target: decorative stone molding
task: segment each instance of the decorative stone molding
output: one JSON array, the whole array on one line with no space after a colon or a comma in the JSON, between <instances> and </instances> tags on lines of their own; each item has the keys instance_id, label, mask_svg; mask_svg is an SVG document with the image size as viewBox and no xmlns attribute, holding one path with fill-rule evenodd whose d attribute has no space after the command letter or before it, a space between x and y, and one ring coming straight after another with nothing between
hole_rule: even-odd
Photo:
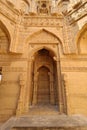
<instances>
[{"instance_id":1,"label":"decorative stone molding","mask_svg":"<svg viewBox=\"0 0 87 130\"><path fill-rule=\"evenodd\" d=\"M15 59L14 60L22 61L23 60L27 60L27 58L20 58L21 55L9 55L8 52L5 56L5 54L0 55L0 62L4 62L3 63L8 61L10 57L11 60ZM9 60L9 62L10 62L10 61Z\"/></svg>"},{"instance_id":2,"label":"decorative stone molding","mask_svg":"<svg viewBox=\"0 0 87 130\"><path fill-rule=\"evenodd\" d=\"M2 80L1 83L2 84L7 84L5 85L12 84L18 84L18 81L10 80L4 81L6 80Z\"/></svg>"},{"instance_id":3,"label":"decorative stone molding","mask_svg":"<svg viewBox=\"0 0 87 130\"><path fill-rule=\"evenodd\" d=\"M62 78L62 87L63 99L64 109L64 113L68 114L67 113L67 101L68 91L66 87L67 85L67 78L66 74L61 73L63 74L61 74Z\"/></svg>"},{"instance_id":4,"label":"decorative stone molding","mask_svg":"<svg viewBox=\"0 0 87 130\"><path fill-rule=\"evenodd\" d=\"M72 72L72 71L75 72L87 72L87 67L62 67L61 70L65 72L69 71Z\"/></svg>"},{"instance_id":5,"label":"decorative stone molding","mask_svg":"<svg viewBox=\"0 0 87 130\"><path fill-rule=\"evenodd\" d=\"M64 53L67 54L68 53L69 54L74 52L74 48L72 47L75 45L71 45L71 46L70 48L70 44L72 44L72 40L71 28L68 23L67 19L65 18L63 22L63 42L64 40L63 47Z\"/></svg>"},{"instance_id":6,"label":"decorative stone molding","mask_svg":"<svg viewBox=\"0 0 87 130\"><path fill-rule=\"evenodd\" d=\"M82 18L86 16L87 16L87 2L85 2L82 4L77 8L69 13L68 13L67 17L68 15L68 19L70 23L70 25L73 24L78 21Z\"/></svg>"},{"instance_id":7,"label":"decorative stone molding","mask_svg":"<svg viewBox=\"0 0 87 130\"><path fill-rule=\"evenodd\" d=\"M0 62L0 66L9 66L9 63L7 62Z\"/></svg>"},{"instance_id":8,"label":"decorative stone molding","mask_svg":"<svg viewBox=\"0 0 87 130\"><path fill-rule=\"evenodd\" d=\"M39 27L45 27L43 26L48 27L62 27L62 23L63 17L61 15L57 17L31 17L27 16L23 18L25 19L22 21L22 25L26 26L27 27L32 27L30 26L34 27L36 26Z\"/></svg>"},{"instance_id":9,"label":"decorative stone molding","mask_svg":"<svg viewBox=\"0 0 87 130\"><path fill-rule=\"evenodd\" d=\"M71 56L67 58L69 59L63 58L61 58L61 61L87 61L87 56L85 54L86 57L83 56L85 55L80 55L80 57L73 57Z\"/></svg>"},{"instance_id":10,"label":"decorative stone molding","mask_svg":"<svg viewBox=\"0 0 87 130\"><path fill-rule=\"evenodd\" d=\"M17 110L16 111L16 115L19 115L23 113L24 109L24 93L25 89L24 91L26 82L25 80L25 76L22 72L19 76L19 79L20 91L19 97Z\"/></svg>"},{"instance_id":11,"label":"decorative stone molding","mask_svg":"<svg viewBox=\"0 0 87 130\"><path fill-rule=\"evenodd\" d=\"M6 0L6 1L10 6L14 7L13 1L11 0Z\"/></svg>"},{"instance_id":12,"label":"decorative stone molding","mask_svg":"<svg viewBox=\"0 0 87 130\"><path fill-rule=\"evenodd\" d=\"M72 2L74 3L72 7L75 9L79 7L81 5L82 1L80 0L76 0L78 1Z\"/></svg>"},{"instance_id":13,"label":"decorative stone molding","mask_svg":"<svg viewBox=\"0 0 87 130\"><path fill-rule=\"evenodd\" d=\"M21 67L9 67L5 66L7 67L3 67L3 72L26 72L25 68Z\"/></svg>"},{"instance_id":14,"label":"decorative stone molding","mask_svg":"<svg viewBox=\"0 0 87 130\"><path fill-rule=\"evenodd\" d=\"M10 22L16 23L18 21L16 21L19 15L19 12L13 9L14 8L8 5L5 5L7 4L3 2L5 1L0 0L0 13L4 15L2 16L4 16L10 20L12 21Z\"/></svg>"}]
</instances>

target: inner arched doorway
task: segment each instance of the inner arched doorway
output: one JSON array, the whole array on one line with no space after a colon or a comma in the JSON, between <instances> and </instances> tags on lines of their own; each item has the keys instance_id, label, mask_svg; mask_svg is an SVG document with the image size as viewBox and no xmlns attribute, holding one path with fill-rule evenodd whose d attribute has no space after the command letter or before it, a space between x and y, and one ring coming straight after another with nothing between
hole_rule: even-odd
<instances>
[{"instance_id":1,"label":"inner arched doorway","mask_svg":"<svg viewBox=\"0 0 87 130\"><path fill-rule=\"evenodd\" d=\"M55 60L54 62L51 52L46 49L42 49L38 51L35 55L34 61L33 64L33 72L32 70L33 74L32 78L33 84L32 89L31 104L34 105L50 105L48 104L53 105L58 105L58 97L57 88L58 84L57 81L58 83L57 78L57 72L56 67L57 69L56 65Z\"/></svg>"}]
</instances>

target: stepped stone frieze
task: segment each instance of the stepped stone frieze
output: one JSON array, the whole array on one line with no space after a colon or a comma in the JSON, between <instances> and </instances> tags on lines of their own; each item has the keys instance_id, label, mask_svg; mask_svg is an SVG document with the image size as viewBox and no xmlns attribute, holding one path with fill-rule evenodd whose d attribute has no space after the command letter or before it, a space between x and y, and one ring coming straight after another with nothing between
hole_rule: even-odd
<instances>
[{"instance_id":1,"label":"stepped stone frieze","mask_svg":"<svg viewBox=\"0 0 87 130\"><path fill-rule=\"evenodd\" d=\"M25 26L37 26L37 27L39 26L44 27L42 26L53 27L62 27L63 26L62 23L63 19L62 16L56 17L27 17L29 16L23 18L25 19L22 20L22 24Z\"/></svg>"}]
</instances>

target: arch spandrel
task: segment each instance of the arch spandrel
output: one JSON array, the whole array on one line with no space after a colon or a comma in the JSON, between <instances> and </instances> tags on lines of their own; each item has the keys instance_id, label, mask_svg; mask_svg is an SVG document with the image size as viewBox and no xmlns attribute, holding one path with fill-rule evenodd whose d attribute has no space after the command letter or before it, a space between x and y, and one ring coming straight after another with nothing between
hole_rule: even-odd
<instances>
[{"instance_id":1,"label":"arch spandrel","mask_svg":"<svg viewBox=\"0 0 87 130\"><path fill-rule=\"evenodd\" d=\"M42 30L39 30L35 32L28 37L26 41L26 43L62 43L59 37L52 32L45 29L40 29Z\"/></svg>"},{"instance_id":2,"label":"arch spandrel","mask_svg":"<svg viewBox=\"0 0 87 130\"><path fill-rule=\"evenodd\" d=\"M48 51L52 52L52 53L53 56L57 56L57 45L59 45L62 49L62 43L59 37L57 37L54 33L47 31L49 30L42 29L38 31L29 36L26 42L30 47L30 50L29 55L33 54L31 55L33 55L39 50L44 48L45 49L50 50Z\"/></svg>"}]
</instances>

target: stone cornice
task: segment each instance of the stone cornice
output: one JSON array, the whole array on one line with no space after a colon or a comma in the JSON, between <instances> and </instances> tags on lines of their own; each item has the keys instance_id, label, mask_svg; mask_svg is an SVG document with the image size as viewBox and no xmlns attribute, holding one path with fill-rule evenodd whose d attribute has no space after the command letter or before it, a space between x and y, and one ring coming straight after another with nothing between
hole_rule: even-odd
<instances>
[{"instance_id":1,"label":"stone cornice","mask_svg":"<svg viewBox=\"0 0 87 130\"><path fill-rule=\"evenodd\" d=\"M79 6L75 9L71 10L73 11L68 12L67 16L68 14L68 16L71 15L76 12L81 8L87 3L87 1L85 2Z\"/></svg>"},{"instance_id":2,"label":"stone cornice","mask_svg":"<svg viewBox=\"0 0 87 130\"><path fill-rule=\"evenodd\" d=\"M26 72L26 68L20 67L6 67L8 66L2 68L2 72Z\"/></svg>"},{"instance_id":3,"label":"stone cornice","mask_svg":"<svg viewBox=\"0 0 87 130\"><path fill-rule=\"evenodd\" d=\"M75 61L73 62L77 61L81 62L82 61L86 61L87 63L87 57L79 57L75 58L71 57L67 57L65 58L61 58L61 61L66 61L64 62L69 61Z\"/></svg>"},{"instance_id":4,"label":"stone cornice","mask_svg":"<svg viewBox=\"0 0 87 130\"><path fill-rule=\"evenodd\" d=\"M87 67L75 67L71 66L73 67L61 67L61 70L64 72L68 72L66 71L71 72L86 72L87 74Z\"/></svg>"},{"instance_id":5,"label":"stone cornice","mask_svg":"<svg viewBox=\"0 0 87 130\"><path fill-rule=\"evenodd\" d=\"M39 26L44 27L42 26L46 27L45 26L50 27L54 27L57 26L55 27L59 26L62 27L62 23L63 17L61 16L55 16L57 17L53 16L55 17L51 16L47 16L49 17L45 16L44 17L38 16L24 16L24 20L22 22L23 25L26 26L31 26L29 27L34 26Z\"/></svg>"},{"instance_id":6,"label":"stone cornice","mask_svg":"<svg viewBox=\"0 0 87 130\"><path fill-rule=\"evenodd\" d=\"M0 1L0 13L7 18L13 22L16 23L17 19L20 14L19 12L12 7L1 0Z\"/></svg>"},{"instance_id":7,"label":"stone cornice","mask_svg":"<svg viewBox=\"0 0 87 130\"><path fill-rule=\"evenodd\" d=\"M10 6L12 5L7 4L2 0L0 0L0 4L1 3L4 5L13 12L17 15L19 15L19 11L18 10L13 7L15 6Z\"/></svg>"},{"instance_id":8,"label":"stone cornice","mask_svg":"<svg viewBox=\"0 0 87 130\"><path fill-rule=\"evenodd\" d=\"M87 8L84 6L87 6L87 1L85 2L79 6L75 9L74 9L70 12L68 13L66 17L68 17L68 19L70 23L71 24L72 24L78 21L82 18L86 16L87 16Z\"/></svg>"}]
</instances>

